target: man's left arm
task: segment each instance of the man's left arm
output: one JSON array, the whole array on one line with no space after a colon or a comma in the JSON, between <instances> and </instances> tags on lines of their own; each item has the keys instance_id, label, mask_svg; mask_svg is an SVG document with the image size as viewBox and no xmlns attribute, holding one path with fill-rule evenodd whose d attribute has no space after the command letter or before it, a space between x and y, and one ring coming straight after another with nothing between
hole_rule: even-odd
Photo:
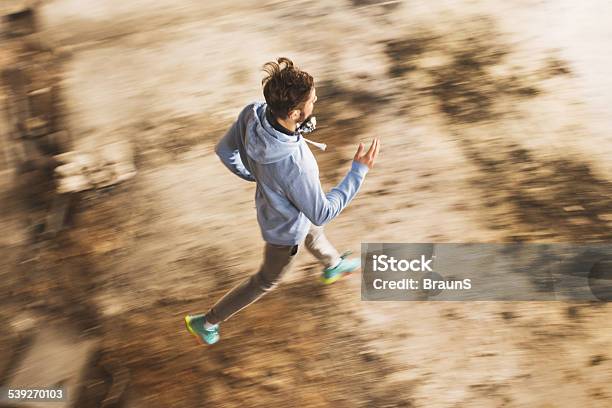
<instances>
[{"instance_id":1,"label":"man's left arm","mask_svg":"<svg viewBox=\"0 0 612 408\"><path fill-rule=\"evenodd\" d=\"M232 173L245 180L253 182L256 180L244 165L240 156L238 145L240 134L240 129L245 111L243 111L222 139L218 143L215 148L216 153L223 163Z\"/></svg>"}]
</instances>

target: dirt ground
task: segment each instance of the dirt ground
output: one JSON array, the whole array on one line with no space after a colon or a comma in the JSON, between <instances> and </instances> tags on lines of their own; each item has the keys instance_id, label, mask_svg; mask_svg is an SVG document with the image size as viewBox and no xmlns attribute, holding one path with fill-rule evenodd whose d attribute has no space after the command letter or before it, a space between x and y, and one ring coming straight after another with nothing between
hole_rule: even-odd
<instances>
[{"instance_id":1,"label":"dirt ground","mask_svg":"<svg viewBox=\"0 0 612 408\"><path fill-rule=\"evenodd\" d=\"M132 1L52 0L41 7L42 37L55 47L62 62L62 86L68 122L77 149L90 152L111 141L129 141L133 149L138 175L115 189L83 195L72 227L56 240L31 247L23 225L27 217L9 179L2 182L0 216L0 267L3 297L0 315L7 337L38 323L76 321L85 336L100 339L102 364L130 371L125 407L447 407L608 407L612 405L612 308L610 303L526 302L361 302L359 275L325 288L316 280L319 267L311 256L303 252L292 275L275 291L222 326L222 342L210 348L197 347L182 325L183 314L205 310L223 293L259 267L263 245L255 217L254 186L231 175L214 156L213 147L246 102L261 99L261 64L284 55L315 76L319 98L315 110L319 126L312 139L329 144L326 152L315 151L325 189L333 187L347 171L358 142L382 138L380 158L354 201L325 231L338 248L359 251L361 242L610 242L612 238L612 127L609 41L612 31L605 18L612 9L606 1L594 0L584 4L567 0L459 1L314 1L238 0ZM95 395L82 406L95 406Z\"/></svg>"}]
</instances>

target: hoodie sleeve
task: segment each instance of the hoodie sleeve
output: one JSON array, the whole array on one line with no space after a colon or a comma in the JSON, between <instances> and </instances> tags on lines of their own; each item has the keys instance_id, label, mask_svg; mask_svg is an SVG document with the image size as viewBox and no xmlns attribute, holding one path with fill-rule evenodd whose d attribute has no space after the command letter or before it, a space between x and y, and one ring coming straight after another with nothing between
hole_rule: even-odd
<instances>
[{"instance_id":1,"label":"hoodie sleeve","mask_svg":"<svg viewBox=\"0 0 612 408\"><path fill-rule=\"evenodd\" d=\"M223 163L232 173L245 180L254 182L256 180L244 165L240 156L238 144L240 140L241 130L244 126L244 120L245 114L248 109L248 107L242 111L237 120L218 143L215 148L216 153Z\"/></svg>"},{"instance_id":2,"label":"hoodie sleeve","mask_svg":"<svg viewBox=\"0 0 612 408\"><path fill-rule=\"evenodd\" d=\"M303 173L289 186L288 193L288 197L295 207L305 214L308 219L314 224L318 226L324 225L334 219L347 206L357 193L369 169L366 165L353 161L351 169L342 181L327 194L323 192L318 176L314 173Z\"/></svg>"}]
</instances>

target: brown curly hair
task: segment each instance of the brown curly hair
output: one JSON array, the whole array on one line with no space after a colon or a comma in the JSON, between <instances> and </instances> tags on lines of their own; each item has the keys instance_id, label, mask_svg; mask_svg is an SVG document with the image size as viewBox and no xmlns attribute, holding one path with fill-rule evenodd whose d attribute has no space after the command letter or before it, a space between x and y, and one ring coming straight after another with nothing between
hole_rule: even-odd
<instances>
[{"instance_id":1,"label":"brown curly hair","mask_svg":"<svg viewBox=\"0 0 612 408\"><path fill-rule=\"evenodd\" d=\"M263 69L267 75L262 81L264 97L273 115L278 118L286 118L291 110L299 109L302 104L307 101L311 91L314 86L314 80L312 76L294 66L293 62L289 58L281 57L275 61L265 63Z\"/></svg>"}]
</instances>

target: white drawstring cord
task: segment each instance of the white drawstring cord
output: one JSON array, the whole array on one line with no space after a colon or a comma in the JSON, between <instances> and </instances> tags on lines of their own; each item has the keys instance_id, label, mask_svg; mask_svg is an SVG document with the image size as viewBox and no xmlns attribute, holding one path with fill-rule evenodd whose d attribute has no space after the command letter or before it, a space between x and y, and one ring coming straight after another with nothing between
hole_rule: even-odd
<instances>
[{"instance_id":1,"label":"white drawstring cord","mask_svg":"<svg viewBox=\"0 0 612 408\"><path fill-rule=\"evenodd\" d=\"M320 143L312 141L302 136L306 142L310 143L311 144L324 151L326 150L327 145L323 143Z\"/></svg>"}]
</instances>

